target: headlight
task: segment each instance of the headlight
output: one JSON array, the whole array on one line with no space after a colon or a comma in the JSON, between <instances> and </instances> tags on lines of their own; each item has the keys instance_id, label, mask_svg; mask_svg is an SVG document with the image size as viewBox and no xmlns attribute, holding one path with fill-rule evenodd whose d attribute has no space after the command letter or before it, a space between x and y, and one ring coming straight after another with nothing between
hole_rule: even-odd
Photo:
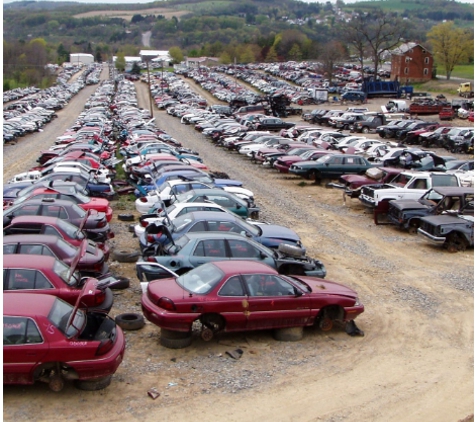
<instances>
[{"instance_id":1,"label":"headlight","mask_svg":"<svg viewBox=\"0 0 475 422\"><path fill-rule=\"evenodd\" d=\"M360 303L359 298L356 298L355 300L355 304L352 306L361 306L361 301Z\"/></svg>"}]
</instances>

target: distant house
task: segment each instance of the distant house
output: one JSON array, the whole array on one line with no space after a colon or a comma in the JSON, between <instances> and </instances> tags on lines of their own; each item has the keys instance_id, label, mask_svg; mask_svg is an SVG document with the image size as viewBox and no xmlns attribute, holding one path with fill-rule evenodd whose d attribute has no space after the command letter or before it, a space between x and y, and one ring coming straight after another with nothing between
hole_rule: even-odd
<instances>
[{"instance_id":1,"label":"distant house","mask_svg":"<svg viewBox=\"0 0 475 422\"><path fill-rule=\"evenodd\" d=\"M403 44L391 51L391 80L397 80L401 83L426 82L432 78L433 66L434 61L431 53L424 47L416 43L411 42Z\"/></svg>"},{"instance_id":2,"label":"distant house","mask_svg":"<svg viewBox=\"0 0 475 422\"><path fill-rule=\"evenodd\" d=\"M201 57L197 58L185 57L185 62L187 66L191 68L195 68L215 66L219 64L219 58L215 57Z\"/></svg>"},{"instance_id":3,"label":"distant house","mask_svg":"<svg viewBox=\"0 0 475 422\"><path fill-rule=\"evenodd\" d=\"M168 50L141 50L139 53L141 59L144 63L148 61L159 62L163 61L165 63L171 62L171 58Z\"/></svg>"}]
</instances>

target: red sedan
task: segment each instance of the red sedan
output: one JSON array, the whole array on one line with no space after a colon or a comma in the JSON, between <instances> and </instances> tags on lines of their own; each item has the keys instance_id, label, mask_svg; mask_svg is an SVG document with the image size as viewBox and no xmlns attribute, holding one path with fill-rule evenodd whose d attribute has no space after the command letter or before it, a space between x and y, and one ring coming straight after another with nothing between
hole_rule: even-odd
<instances>
[{"instance_id":1,"label":"red sedan","mask_svg":"<svg viewBox=\"0 0 475 422\"><path fill-rule=\"evenodd\" d=\"M3 384L32 384L36 381L47 382L52 390L59 391L64 387L64 380L74 380L77 388L89 391L103 389L109 385L112 377L123 359L125 348L125 340L123 332L110 317L103 313L96 313L78 309L78 302L87 301L85 296L91 296L89 283L86 283L75 307L54 296L29 293L11 293L3 306Z\"/></svg>"},{"instance_id":2,"label":"red sedan","mask_svg":"<svg viewBox=\"0 0 475 422\"><path fill-rule=\"evenodd\" d=\"M148 285L141 301L143 313L148 320L161 328L161 345L173 348L185 347L191 344L191 333L193 322L200 321L202 328L201 336L205 340L210 340L215 332L229 332L268 329L275 329L276 339L285 339L285 330L292 327L317 326L326 331L331 329L335 321L345 323L353 320L364 311L364 306L360 303L356 291L337 283L315 277L282 275L272 268L264 264L250 261L221 261L204 264L182 275L151 281Z\"/></svg>"}]
</instances>

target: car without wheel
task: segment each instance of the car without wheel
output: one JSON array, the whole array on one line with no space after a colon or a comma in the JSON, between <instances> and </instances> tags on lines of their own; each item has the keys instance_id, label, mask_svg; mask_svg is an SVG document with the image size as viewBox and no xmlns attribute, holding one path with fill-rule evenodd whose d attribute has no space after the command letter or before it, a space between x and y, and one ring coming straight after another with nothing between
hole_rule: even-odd
<instances>
[{"instance_id":1,"label":"car without wheel","mask_svg":"<svg viewBox=\"0 0 475 422\"><path fill-rule=\"evenodd\" d=\"M275 329L274 334L277 340L297 340L303 337L303 327L296 331L295 327L315 326L325 331L331 330L336 322L345 323L351 322L364 311L364 306L360 303L357 293L344 285L319 278L296 275L281 275L273 268L259 262L239 261L213 262L202 265L183 275L161 273L161 279L145 284L141 302L144 314L147 319L161 328L161 344L166 347L177 348L185 347L191 344L193 324L199 322L201 326L201 337L207 342L218 332L237 332L268 329ZM289 333L289 328L294 329Z\"/></svg>"},{"instance_id":2,"label":"car without wheel","mask_svg":"<svg viewBox=\"0 0 475 422\"><path fill-rule=\"evenodd\" d=\"M31 293L11 293L4 302L3 311L3 384L33 384L37 381L48 383L51 390L58 392L63 388L65 380L74 380L77 388L90 391L102 389L109 385L112 377L122 361L125 349L125 338L123 332L107 314L79 308L78 304L88 300L90 285L86 283L74 306L54 296Z\"/></svg>"}]
</instances>

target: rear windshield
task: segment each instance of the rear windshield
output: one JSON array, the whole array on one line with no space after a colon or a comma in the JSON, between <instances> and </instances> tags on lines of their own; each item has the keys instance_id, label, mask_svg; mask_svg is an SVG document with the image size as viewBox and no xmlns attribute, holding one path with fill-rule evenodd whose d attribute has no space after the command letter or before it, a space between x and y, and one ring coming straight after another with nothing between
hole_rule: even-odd
<instances>
[{"instance_id":1,"label":"rear windshield","mask_svg":"<svg viewBox=\"0 0 475 422\"><path fill-rule=\"evenodd\" d=\"M432 183L434 187L447 186L459 186L458 180L456 176L454 175L432 175Z\"/></svg>"},{"instance_id":2,"label":"rear windshield","mask_svg":"<svg viewBox=\"0 0 475 422\"><path fill-rule=\"evenodd\" d=\"M71 322L68 324L70 318L74 309L75 308L71 305L58 298L57 297L52 307L48 316L50 322L69 338L74 337L80 334L86 322L86 317L83 311L77 310Z\"/></svg>"}]
</instances>

